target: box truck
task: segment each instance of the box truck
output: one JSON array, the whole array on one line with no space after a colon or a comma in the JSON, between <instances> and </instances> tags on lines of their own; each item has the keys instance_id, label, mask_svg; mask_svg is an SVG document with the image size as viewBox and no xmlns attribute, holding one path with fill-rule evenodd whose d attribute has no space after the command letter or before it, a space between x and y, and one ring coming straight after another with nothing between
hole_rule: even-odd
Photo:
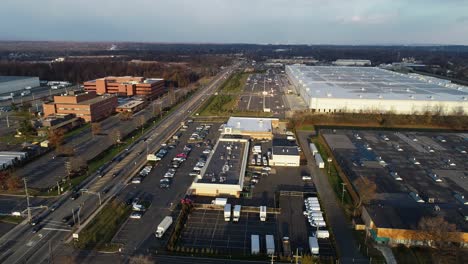
<instances>
[{"instance_id":1,"label":"box truck","mask_svg":"<svg viewBox=\"0 0 468 264\"><path fill-rule=\"evenodd\" d=\"M173 220L171 216L166 216L158 226L156 232L155 231L155 235L157 238L161 238L167 230L171 225L173 221Z\"/></svg>"},{"instance_id":2,"label":"box truck","mask_svg":"<svg viewBox=\"0 0 468 264\"><path fill-rule=\"evenodd\" d=\"M267 235L265 236L266 244L267 255L274 255L275 253L275 249L274 236L272 235Z\"/></svg>"},{"instance_id":3,"label":"box truck","mask_svg":"<svg viewBox=\"0 0 468 264\"><path fill-rule=\"evenodd\" d=\"M319 246L317 238L313 236L310 236L309 238L309 242L310 250L312 254L317 255L319 254Z\"/></svg>"},{"instance_id":4,"label":"box truck","mask_svg":"<svg viewBox=\"0 0 468 264\"><path fill-rule=\"evenodd\" d=\"M267 214L267 210L266 206L260 206L260 210L259 214L260 218L260 221L266 221Z\"/></svg>"},{"instance_id":5,"label":"box truck","mask_svg":"<svg viewBox=\"0 0 468 264\"><path fill-rule=\"evenodd\" d=\"M316 237L319 238L329 238L330 234L329 236L329 231L327 230L317 230L316 233Z\"/></svg>"},{"instance_id":6,"label":"box truck","mask_svg":"<svg viewBox=\"0 0 468 264\"><path fill-rule=\"evenodd\" d=\"M259 254L260 252L260 247L259 236L257 235L251 235L251 253L252 255Z\"/></svg>"},{"instance_id":7,"label":"box truck","mask_svg":"<svg viewBox=\"0 0 468 264\"><path fill-rule=\"evenodd\" d=\"M234 222L238 222L240 217L241 209L241 205L235 205L234 207L233 216L233 220Z\"/></svg>"},{"instance_id":8,"label":"box truck","mask_svg":"<svg viewBox=\"0 0 468 264\"><path fill-rule=\"evenodd\" d=\"M214 200L212 200L212 204L214 205L218 205L223 206L227 204L227 198L217 198Z\"/></svg>"},{"instance_id":9,"label":"box truck","mask_svg":"<svg viewBox=\"0 0 468 264\"><path fill-rule=\"evenodd\" d=\"M231 215L231 204L226 204L224 207L224 218L226 222L230 221Z\"/></svg>"}]
</instances>

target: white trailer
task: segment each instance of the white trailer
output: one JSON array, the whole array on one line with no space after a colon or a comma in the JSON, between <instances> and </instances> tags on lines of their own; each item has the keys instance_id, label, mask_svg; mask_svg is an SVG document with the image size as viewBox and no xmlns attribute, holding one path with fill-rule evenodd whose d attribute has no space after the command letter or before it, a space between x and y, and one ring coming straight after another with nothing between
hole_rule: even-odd
<instances>
[{"instance_id":1,"label":"white trailer","mask_svg":"<svg viewBox=\"0 0 468 264\"><path fill-rule=\"evenodd\" d=\"M309 242L310 250L312 254L317 255L319 254L319 246L317 238L313 236L310 236L309 238Z\"/></svg>"},{"instance_id":2,"label":"white trailer","mask_svg":"<svg viewBox=\"0 0 468 264\"><path fill-rule=\"evenodd\" d=\"M327 230L317 230L316 233L316 237L319 238L329 238L330 234L329 236L329 231Z\"/></svg>"},{"instance_id":3,"label":"white trailer","mask_svg":"<svg viewBox=\"0 0 468 264\"><path fill-rule=\"evenodd\" d=\"M313 156L315 156L316 153L318 153L318 150L314 143L310 143L309 146Z\"/></svg>"},{"instance_id":4,"label":"white trailer","mask_svg":"<svg viewBox=\"0 0 468 264\"><path fill-rule=\"evenodd\" d=\"M266 235L265 237L266 243L266 247L267 255L274 255L275 253L275 249L274 236L272 235Z\"/></svg>"},{"instance_id":5,"label":"white trailer","mask_svg":"<svg viewBox=\"0 0 468 264\"><path fill-rule=\"evenodd\" d=\"M251 235L251 254L254 255L259 254L260 252L260 247L259 236L257 235Z\"/></svg>"},{"instance_id":6,"label":"white trailer","mask_svg":"<svg viewBox=\"0 0 468 264\"><path fill-rule=\"evenodd\" d=\"M224 218L226 222L229 222L231 217L231 204L226 204L224 207Z\"/></svg>"},{"instance_id":7,"label":"white trailer","mask_svg":"<svg viewBox=\"0 0 468 264\"><path fill-rule=\"evenodd\" d=\"M171 216L166 216L158 226L156 232L155 231L155 235L157 238L161 238L167 230L171 225L173 221L173 220Z\"/></svg>"},{"instance_id":8,"label":"white trailer","mask_svg":"<svg viewBox=\"0 0 468 264\"><path fill-rule=\"evenodd\" d=\"M317 152L314 156L316 163L316 165L320 168L324 168L325 166L325 164L320 154L318 153Z\"/></svg>"},{"instance_id":9,"label":"white trailer","mask_svg":"<svg viewBox=\"0 0 468 264\"><path fill-rule=\"evenodd\" d=\"M266 206L260 206L260 211L259 213L260 221L266 221L267 214L267 210Z\"/></svg>"},{"instance_id":10,"label":"white trailer","mask_svg":"<svg viewBox=\"0 0 468 264\"><path fill-rule=\"evenodd\" d=\"M233 220L234 222L238 222L240 217L241 209L241 205L235 205L234 207L233 216Z\"/></svg>"},{"instance_id":11,"label":"white trailer","mask_svg":"<svg viewBox=\"0 0 468 264\"><path fill-rule=\"evenodd\" d=\"M225 206L227 203L227 198L217 198L214 200L212 200L212 204L215 205Z\"/></svg>"}]
</instances>

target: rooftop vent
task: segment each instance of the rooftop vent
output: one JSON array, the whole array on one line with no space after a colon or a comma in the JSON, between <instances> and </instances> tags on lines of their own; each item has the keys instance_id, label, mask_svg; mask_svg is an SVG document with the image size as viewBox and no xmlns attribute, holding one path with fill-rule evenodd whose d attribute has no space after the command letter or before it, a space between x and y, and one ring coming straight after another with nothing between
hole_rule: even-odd
<instances>
[{"instance_id":1,"label":"rooftop vent","mask_svg":"<svg viewBox=\"0 0 468 264\"><path fill-rule=\"evenodd\" d=\"M240 129L241 127L241 123L239 122L237 122L237 128Z\"/></svg>"},{"instance_id":2,"label":"rooftop vent","mask_svg":"<svg viewBox=\"0 0 468 264\"><path fill-rule=\"evenodd\" d=\"M361 86L361 91L366 91L366 88L362 87Z\"/></svg>"},{"instance_id":3,"label":"rooftop vent","mask_svg":"<svg viewBox=\"0 0 468 264\"><path fill-rule=\"evenodd\" d=\"M358 96L359 98L363 98L363 97L360 93Z\"/></svg>"},{"instance_id":4,"label":"rooftop vent","mask_svg":"<svg viewBox=\"0 0 468 264\"><path fill-rule=\"evenodd\" d=\"M380 99L383 99L383 95L378 95L379 100Z\"/></svg>"},{"instance_id":5,"label":"rooftop vent","mask_svg":"<svg viewBox=\"0 0 468 264\"><path fill-rule=\"evenodd\" d=\"M410 99L414 99L414 96L412 95L409 96Z\"/></svg>"},{"instance_id":6,"label":"rooftop vent","mask_svg":"<svg viewBox=\"0 0 468 264\"><path fill-rule=\"evenodd\" d=\"M332 97L332 94L331 93L327 93L327 97Z\"/></svg>"}]
</instances>

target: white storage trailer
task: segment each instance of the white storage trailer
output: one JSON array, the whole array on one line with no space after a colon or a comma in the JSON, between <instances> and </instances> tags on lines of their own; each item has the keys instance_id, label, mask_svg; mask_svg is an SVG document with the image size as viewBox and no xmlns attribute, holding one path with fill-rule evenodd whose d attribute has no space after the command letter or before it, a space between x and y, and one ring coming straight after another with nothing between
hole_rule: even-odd
<instances>
[{"instance_id":1,"label":"white storage trailer","mask_svg":"<svg viewBox=\"0 0 468 264\"><path fill-rule=\"evenodd\" d=\"M325 166L325 164L320 154L318 153L317 152L314 156L316 163L316 165L320 168L324 168Z\"/></svg>"},{"instance_id":2,"label":"white storage trailer","mask_svg":"<svg viewBox=\"0 0 468 264\"><path fill-rule=\"evenodd\" d=\"M259 254L260 252L260 247L259 236L257 235L251 235L251 254L254 255Z\"/></svg>"},{"instance_id":3,"label":"white storage trailer","mask_svg":"<svg viewBox=\"0 0 468 264\"><path fill-rule=\"evenodd\" d=\"M309 238L309 242L310 250L312 254L317 255L319 254L319 246L317 238L313 236L310 236Z\"/></svg>"},{"instance_id":4,"label":"white storage trailer","mask_svg":"<svg viewBox=\"0 0 468 264\"><path fill-rule=\"evenodd\" d=\"M311 151L313 156L315 156L316 153L318 153L318 150L314 143L311 143L309 144L310 148Z\"/></svg>"},{"instance_id":5,"label":"white storage trailer","mask_svg":"<svg viewBox=\"0 0 468 264\"><path fill-rule=\"evenodd\" d=\"M226 204L224 207L224 218L226 222L230 221L231 215L231 204Z\"/></svg>"},{"instance_id":6,"label":"white storage trailer","mask_svg":"<svg viewBox=\"0 0 468 264\"><path fill-rule=\"evenodd\" d=\"M241 209L241 205L235 205L234 207L233 216L233 220L234 222L238 222L240 217Z\"/></svg>"},{"instance_id":7,"label":"white storage trailer","mask_svg":"<svg viewBox=\"0 0 468 264\"><path fill-rule=\"evenodd\" d=\"M316 233L316 237L319 238L329 238L330 234L329 236L329 231L327 230L317 230Z\"/></svg>"},{"instance_id":8,"label":"white storage trailer","mask_svg":"<svg viewBox=\"0 0 468 264\"><path fill-rule=\"evenodd\" d=\"M266 235L265 237L266 243L266 247L267 255L274 255L275 253L275 249L274 236L272 235Z\"/></svg>"},{"instance_id":9,"label":"white storage trailer","mask_svg":"<svg viewBox=\"0 0 468 264\"><path fill-rule=\"evenodd\" d=\"M155 231L155 235L157 238L161 238L167 230L171 225L173 221L173 220L171 216L166 216L158 226L156 232Z\"/></svg>"}]
</instances>

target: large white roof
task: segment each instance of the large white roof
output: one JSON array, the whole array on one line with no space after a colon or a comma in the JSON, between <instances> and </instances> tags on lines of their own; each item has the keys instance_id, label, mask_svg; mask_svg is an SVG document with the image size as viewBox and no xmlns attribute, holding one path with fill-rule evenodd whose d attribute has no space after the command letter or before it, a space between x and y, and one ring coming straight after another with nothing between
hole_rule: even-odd
<instances>
[{"instance_id":1,"label":"large white roof","mask_svg":"<svg viewBox=\"0 0 468 264\"><path fill-rule=\"evenodd\" d=\"M334 98L357 99L412 100L458 101L464 101L468 100L468 87L454 84L447 80L415 74L402 74L374 67L352 67L330 66L314 66L292 65L287 67L288 74L300 89L305 89L305 91L311 98Z\"/></svg>"},{"instance_id":2,"label":"large white roof","mask_svg":"<svg viewBox=\"0 0 468 264\"><path fill-rule=\"evenodd\" d=\"M272 120L276 120L278 119L268 118L261 118L239 117L230 117L226 125L228 127L229 127L243 131L256 132L271 132L272 130Z\"/></svg>"}]
</instances>

